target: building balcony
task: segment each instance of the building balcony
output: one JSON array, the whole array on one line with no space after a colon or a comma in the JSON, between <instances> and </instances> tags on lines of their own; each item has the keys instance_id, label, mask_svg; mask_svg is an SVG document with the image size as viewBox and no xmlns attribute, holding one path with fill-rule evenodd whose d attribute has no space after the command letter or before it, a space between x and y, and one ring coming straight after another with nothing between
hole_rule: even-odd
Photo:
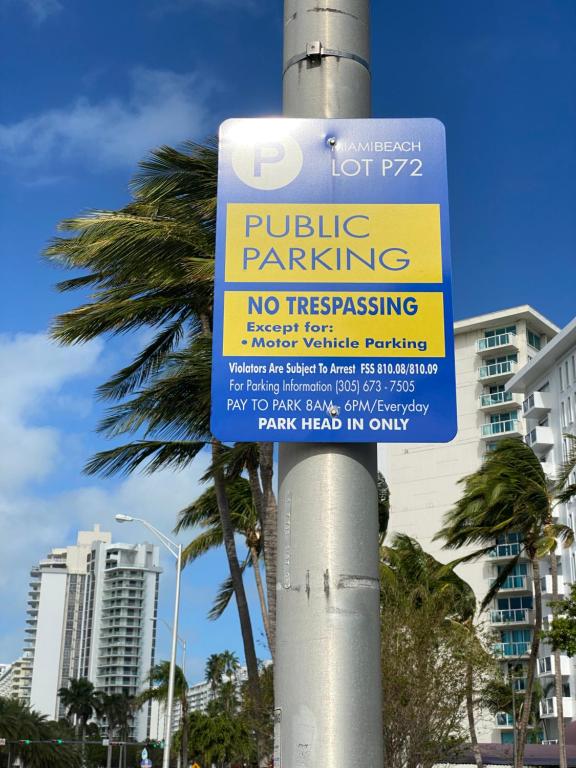
<instances>
[{"instance_id":1,"label":"building balcony","mask_svg":"<svg viewBox=\"0 0 576 768\"><path fill-rule=\"evenodd\" d=\"M537 673L539 677L547 677L555 675L555 658L552 654L538 659ZM570 676L570 659L562 653L560 659L560 669L562 676Z\"/></svg>"},{"instance_id":2,"label":"building balcony","mask_svg":"<svg viewBox=\"0 0 576 768\"><path fill-rule=\"evenodd\" d=\"M553 595L552 582L552 576L548 574L548 575L541 577L540 580L541 590L543 595ZM562 575L558 575L558 594L560 598L564 597L565 591L564 584L564 580Z\"/></svg>"},{"instance_id":3,"label":"building balcony","mask_svg":"<svg viewBox=\"0 0 576 768\"><path fill-rule=\"evenodd\" d=\"M528 582L527 576L523 575L510 575L503 583L500 588L499 592L508 592L531 591L531 586ZM496 579L491 579L491 586L495 583Z\"/></svg>"},{"instance_id":4,"label":"building balcony","mask_svg":"<svg viewBox=\"0 0 576 768\"><path fill-rule=\"evenodd\" d=\"M549 392L535 392L523 401L522 407L524 418L539 419L549 413L552 407L552 394Z\"/></svg>"},{"instance_id":5,"label":"building balcony","mask_svg":"<svg viewBox=\"0 0 576 768\"><path fill-rule=\"evenodd\" d=\"M522 609L514 609L494 610L490 611L490 622L493 626L516 625L528 625L533 623L534 618L532 610L520 608Z\"/></svg>"},{"instance_id":6,"label":"building balcony","mask_svg":"<svg viewBox=\"0 0 576 768\"><path fill-rule=\"evenodd\" d=\"M511 728L514 726L514 722L512 714L501 712L496 714L495 719L495 724L496 728Z\"/></svg>"},{"instance_id":7,"label":"building balcony","mask_svg":"<svg viewBox=\"0 0 576 768\"><path fill-rule=\"evenodd\" d=\"M488 365L482 366L478 369L478 373L480 380L492 383L497 383L506 381L517 370L517 363L510 361L499 362Z\"/></svg>"},{"instance_id":8,"label":"building balcony","mask_svg":"<svg viewBox=\"0 0 576 768\"><path fill-rule=\"evenodd\" d=\"M482 394L479 399L479 406L482 411L487 412L496 412L504 410L509 410L513 408L520 408L520 403L515 398L512 392L496 392Z\"/></svg>"},{"instance_id":9,"label":"building balcony","mask_svg":"<svg viewBox=\"0 0 576 768\"><path fill-rule=\"evenodd\" d=\"M552 448L554 444L554 438L552 428L545 426L537 426L528 432L524 439L527 444L536 454L546 452Z\"/></svg>"},{"instance_id":10,"label":"building balcony","mask_svg":"<svg viewBox=\"0 0 576 768\"><path fill-rule=\"evenodd\" d=\"M481 426L480 434L483 439L491 439L501 437L521 437L521 428L519 420L515 419L510 419L508 420L489 423Z\"/></svg>"},{"instance_id":11,"label":"building balcony","mask_svg":"<svg viewBox=\"0 0 576 768\"><path fill-rule=\"evenodd\" d=\"M550 718L557 717L557 701L555 697L551 697L540 701L539 705L540 715L541 718ZM564 718L572 718L573 714L573 703L571 697L562 697L563 715Z\"/></svg>"},{"instance_id":12,"label":"building balcony","mask_svg":"<svg viewBox=\"0 0 576 768\"><path fill-rule=\"evenodd\" d=\"M517 556L521 550L521 544L517 542L498 544L489 553L489 557L495 560L499 560L510 559Z\"/></svg>"},{"instance_id":13,"label":"building balcony","mask_svg":"<svg viewBox=\"0 0 576 768\"><path fill-rule=\"evenodd\" d=\"M528 657L530 654L530 642L526 641L527 642L511 642L495 643L493 646L493 650L495 655L501 658L517 658Z\"/></svg>"},{"instance_id":14,"label":"building balcony","mask_svg":"<svg viewBox=\"0 0 576 768\"><path fill-rule=\"evenodd\" d=\"M547 477L554 480L558 472L558 468L554 462L546 460L547 461L541 461L541 465L544 472Z\"/></svg>"},{"instance_id":15,"label":"building balcony","mask_svg":"<svg viewBox=\"0 0 576 768\"><path fill-rule=\"evenodd\" d=\"M476 343L476 350L478 354L483 354L494 351L505 352L515 352L519 350L516 334L510 333L505 333L497 335L478 339Z\"/></svg>"}]
</instances>

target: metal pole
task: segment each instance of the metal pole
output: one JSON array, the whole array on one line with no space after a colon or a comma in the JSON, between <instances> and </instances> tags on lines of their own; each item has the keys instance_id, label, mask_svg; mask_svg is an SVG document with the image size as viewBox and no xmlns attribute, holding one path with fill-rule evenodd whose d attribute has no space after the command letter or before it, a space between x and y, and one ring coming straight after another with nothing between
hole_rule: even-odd
<instances>
[{"instance_id":1,"label":"metal pole","mask_svg":"<svg viewBox=\"0 0 576 768\"><path fill-rule=\"evenodd\" d=\"M375 444L308 444L280 444L279 455L278 595L275 675L276 709L274 768L341 768L345 766L380 768L383 764L380 664L379 586L378 577L377 454ZM369 32L369 0L284 0L284 115L292 117L370 117Z\"/></svg>"},{"instance_id":2,"label":"metal pole","mask_svg":"<svg viewBox=\"0 0 576 768\"><path fill-rule=\"evenodd\" d=\"M170 758L170 751L172 732L172 722L174 695L177 646L180 591L181 571L181 561L182 547L179 543L177 546L176 567L176 585L174 610L169 678L167 704L165 741L162 768L169 768Z\"/></svg>"}]
</instances>

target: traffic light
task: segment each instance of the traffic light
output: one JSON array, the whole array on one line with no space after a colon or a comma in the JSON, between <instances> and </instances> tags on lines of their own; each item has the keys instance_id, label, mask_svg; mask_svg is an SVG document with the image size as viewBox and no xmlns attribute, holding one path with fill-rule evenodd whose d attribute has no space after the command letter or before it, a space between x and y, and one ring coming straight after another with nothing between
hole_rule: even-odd
<instances>
[{"instance_id":1,"label":"traffic light","mask_svg":"<svg viewBox=\"0 0 576 768\"><path fill-rule=\"evenodd\" d=\"M61 745L63 744L63 740L60 738L56 738L58 739L52 739L51 742L55 744Z\"/></svg>"},{"instance_id":2,"label":"traffic light","mask_svg":"<svg viewBox=\"0 0 576 768\"><path fill-rule=\"evenodd\" d=\"M31 740L27 739L20 739L18 742L19 744L24 745L29 745L31 744Z\"/></svg>"}]
</instances>

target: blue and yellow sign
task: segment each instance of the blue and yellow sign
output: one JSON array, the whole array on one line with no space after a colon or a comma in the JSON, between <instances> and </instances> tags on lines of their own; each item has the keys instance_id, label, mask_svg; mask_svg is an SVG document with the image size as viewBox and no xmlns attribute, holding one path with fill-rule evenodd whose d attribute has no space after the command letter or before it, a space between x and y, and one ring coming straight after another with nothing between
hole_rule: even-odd
<instances>
[{"instance_id":1,"label":"blue and yellow sign","mask_svg":"<svg viewBox=\"0 0 576 768\"><path fill-rule=\"evenodd\" d=\"M310 119L232 119L221 125L220 140L212 393L212 430L222 441L431 442L451 440L456 432L456 417L447 188L444 127L434 119L378 120Z\"/></svg>"}]
</instances>

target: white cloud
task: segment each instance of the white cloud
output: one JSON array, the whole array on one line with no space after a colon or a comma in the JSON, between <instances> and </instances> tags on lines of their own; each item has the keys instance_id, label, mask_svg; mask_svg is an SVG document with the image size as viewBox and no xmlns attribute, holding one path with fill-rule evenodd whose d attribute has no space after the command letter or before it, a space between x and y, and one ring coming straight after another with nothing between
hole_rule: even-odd
<instances>
[{"instance_id":1,"label":"white cloud","mask_svg":"<svg viewBox=\"0 0 576 768\"><path fill-rule=\"evenodd\" d=\"M162 144L176 144L192 136L200 136L208 130L209 120L208 97L214 86L198 73L179 73L140 68L132 71L130 92L126 99L113 97L97 102L81 96L69 105L52 109L11 124L0 124L0 151L5 161L26 168L42 169L59 166L67 162L80 162L90 170L99 171L117 167L132 166L151 149Z\"/></svg>"},{"instance_id":2,"label":"white cloud","mask_svg":"<svg viewBox=\"0 0 576 768\"><path fill-rule=\"evenodd\" d=\"M35 22L40 23L44 22L48 17L60 12L63 8L62 4L57 0L23 0L23 3L31 14Z\"/></svg>"},{"instance_id":3,"label":"white cloud","mask_svg":"<svg viewBox=\"0 0 576 768\"><path fill-rule=\"evenodd\" d=\"M28 482L41 479L50 472L59 456L60 437L53 425L53 416L50 412L64 385L72 379L88 374L93 370L101 351L101 343L97 341L78 347L59 347L43 334L20 334L14 336L0 335L0 430L2 437L0 444L0 491L15 490Z\"/></svg>"},{"instance_id":4,"label":"white cloud","mask_svg":"<svg viewBox=\"0 0 576 768\"><path fill-rule=\"evenodd\" d=\"M177 512L199 494L199 479L207 467L208 457L203 455L188 469L178 473L162 472L149 476L136 474L122 480L100 481L70 473L64 478L69 490L57 491L50 487L51 478L58 469L59 475L65 474L67 452L74 447L75 437L67 434L58 422L63 412L70 416L70 401L74 407L86 403L72 388L79 377L101 373L103 362L102 343L96 342L76 347L58 347L45 334L22 334L14 336L0 336L0 514L0 627L0 660L12 660L22 652L28 575L31 566L53 548L72 543L79 529L91 529L94 523L100 523L103 530L111 530L115 541L153 541L153 536L139 524L116 524L113 516L119 512L144 518L168 534L173 529ZM162 556L167 575L163 579L163 592L170 595L172 578L170 558ZM81 440L75 450L83 450Z\"/></svg>"}]
</instances>

